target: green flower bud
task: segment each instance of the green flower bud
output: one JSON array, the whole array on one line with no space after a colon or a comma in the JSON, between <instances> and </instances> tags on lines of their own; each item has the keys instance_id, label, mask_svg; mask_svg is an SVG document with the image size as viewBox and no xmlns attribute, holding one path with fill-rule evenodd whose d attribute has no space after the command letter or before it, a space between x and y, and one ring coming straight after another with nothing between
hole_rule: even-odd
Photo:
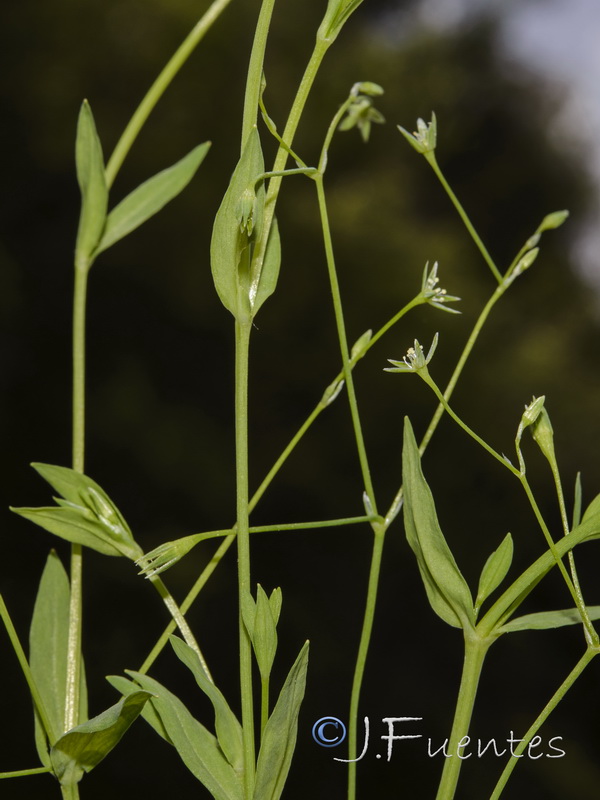
<instances>
[{"instance_id":1,"label":"green flower bud","mask_svg":"<svg viewBox=\"0 0 600 800\"><path fill-rule=\"evenodd\" d=\"M548 413L543 407L532 426L532 434L534 439L547 460L554 464L555 456L553 434L553 430Z\"/></svg>"},{"instance_id":2,"label":"green flower bud","mask_svg":"<svg viewBox=\"0 0 600 800\"><path fill-rule=\"evenodd\" d=\"M538 229L540 233L544 231L555 229L561 226L569 216L569 210L562 210L560 211L553 212L544 217Z\"/></svg>"}]
</instances>

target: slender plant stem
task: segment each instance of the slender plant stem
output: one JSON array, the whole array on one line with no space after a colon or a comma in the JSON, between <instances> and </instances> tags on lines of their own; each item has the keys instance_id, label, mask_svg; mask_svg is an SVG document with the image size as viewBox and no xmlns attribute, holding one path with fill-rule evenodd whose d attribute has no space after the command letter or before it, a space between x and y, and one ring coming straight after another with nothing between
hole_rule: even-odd
<instances>
[{"instance_id":1,"label":"slender plant stem","mask_svg":"<svg viewBox=\"0 0 600 800\"><path fill-rule=\"evenodd\" d=\"M224 540L214 554L211 560L197 579L185 599L180 606L181 613L185 615L227 551L236 540L236 536L231 534ZM146 674L158 656L162 651L168 642L170 636L175 630L177 626L176 622L172 619L168 624L139 669L140 674Z\"/></svg>"},{"instance_id":2,"label":"slender plant stem","mask_svg":"<svg viewBox=\"0 0 600 800\"><path fill-rule=\"evenodd\" d=\"M528 730L506 765L491 795L489 800L498 800L502 793L510 776L517 764L520 757L543 724L590 662L599 652L598 648L589 646L585 653L554 694L543 710Z\"/></svg>"},{"instance_id":3,"label":"slender plant stem","mask_svg":"<svg viewBox=\"0 0 600 800\"><path fill-rule=\"evenodd\" d=\"M255 764L254 720L252 685L252 650L250 638L243 620L242 609L247 602L251 593L250 564L248 452L248 370L251 323L235 321L235 430L236 452L236 491L239 611L240 675L244 761L244 775L246 800L252 800L254 786Z\"/></svg>"},{"instance_id":4,"label":"slender plant stem","mask_svg":"<svg viewBox=\"0 0 600 800\"><path fill-rule=\"evenodd\" d=\"M275 0L263 0L258 18L247 75L244 104L240 153L242 153L247 139L252 129L256 125L259 107L265 51Z\"/></svg>"},{"instance_id":5,"label":"slender plant stem","mask_svg":"<svg viewBox=\"0 0 600 800\"><path fill-rule=\"evenodd\" d=\"M374 513L377 513L375 497L364 440L350 363L350 356L347 339L340 291L336 268L323 183L323 178L320 173L315 178L324 244L338 336L343 365L343 374L346 385L352 420L364 486Z\"/></svg>"},{"instance_id":6,"label":"slender plant stem","mask_svg":"<svg viewBox=\"0 0 600 800\"><path fill-rule=\"evenodd\" d=\"M578 576L575 562L574 553L570 550L568 557L571 575L575 591L579 600L578 608L584 612L582 618L584 622L584 628L588 644L598 644L598 639L597 635L592 635L592 631L596 633L588 614L582 592ZM570 529L560 474L556 459L553 457L548 459L551 469L555 485L563 528L564 535L568 534Z\"/></svg>"},{"instance_id":7,"label":"slender plant stem","mask_svg":"<svg viewBox=\"0 0 600 800\"><path fill-rule=\"evenodd\" d=\"M459 756L461 743L465 746L472 714L480 675L486 653L492 640L482 640L472 631L465 631L465 655L461 680L453 724L448 747L449 757L445 759L444 768L435 800L453 800L456 790L463 759Z\"/></svg>"},{"instance_id":8,"label":"slender plant stem","mask_svg":"<svg viewBox=\"0 0 600 800\"><path fill-rule=\"evenodd\" d=\"M0 772L0 779L14 778L19 777L23 777L51 772L51 768L47 767L39 767L30 769L6 772Z\"/></svg>"},{"instance_id":9,"label":"slender plant stem","mask_svg":"<svg viewBox=\"0 0 600 800\"><path fill-rule=\"evenodd\" d=\"M75 471L83 473L84 469L85 437L85 350L86 304L88 268L76 266L75 271L73 314L73 384L72 407L72 466ZM82 600L82 546L74 543L71 548L69 621L67 655L66 693L64 729L68 731L79 723L81 672Z\"/></svg>"},{"instance_id":10,"label":"slender plant stem","mask_svg":"<svg viewBox=\"0 0 600 800\"><path fill-rule=\"evenodd\" d=\"M212 25L232 0L215 0L191 31L155 80L131 118L119 140L110 158L106 168L106 179L108 187L111 187L122 164L139 133L154 108L174 78L188 59L195 48Z\"/></svg>"},{"instance_id":11,"label":"slender plant stem","mask_svg":"<svg viewBox=\"0 0 600 800\"><path fill-rule=\"evenodd\" d=\"M502 275L474 227L470 219L442 172L437 162L434 151L430 151L424 154L427 161L432 168L459 214L464 224L488 266L500 285L503 280Z\"/></svg>"},{"instance_id":12,"label":"slender plant stem","mask_svg":"<svg viewBox=\"0 0 600 800\"><path fill-rule=\"evenodd\" d=\"M270 682L268 676L265 680L261 679L261 741L269 716L269 686Z\"/></svg>"},{"instance_id":13,"label":"slender plant stem","mask_svg":"<svg viewBox=\"0 0 600 800\"><path fill-rule=\"evenodd\" d=\"M11 618L2 596L0 594L0 616L3 622L31 694L34 706L38 714L41 723L52 746L58 737L59 733L53 729L50 719L44 705L44 703L34 679L26 656Z\"/></svg>"},{"instance_id":14,"label":"slender plant stem","mask_svg":"<svg viewBox=\"0 0 600 800\"><path fill-rule=\"evenodd\" d=\"M348 733L348 758L350 762L348 766L348 800L354 800L356 793L356 764L354 760L357 756L358 707L374 621L385 534L385 525L379 525L375 531L364 615L352 684L350 703Z\"/></svg>"},{"instance_id":15,"label":"slender plant stem","mask_svg":"<svg viewBox=\"0 0 600 800\"><path fill-rule=\"evenodd\" d=\"M195 651L198 656L203 669L210 682L214 683L213 679L205 659L195 638L184 616L163 581L159 576L153 576L150 580L159 593L168 610L184 638L185 642Z\"/></svg>"}]
</instances>

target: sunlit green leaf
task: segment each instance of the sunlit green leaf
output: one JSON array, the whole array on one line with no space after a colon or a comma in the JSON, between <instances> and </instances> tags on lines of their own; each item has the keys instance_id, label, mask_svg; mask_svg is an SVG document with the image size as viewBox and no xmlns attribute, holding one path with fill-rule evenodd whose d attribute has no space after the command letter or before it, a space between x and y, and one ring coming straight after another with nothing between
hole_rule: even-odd
<instances>
[{"instance_id":1,"label":"sunlit green leaf","mask_svg":"<svg viewBox=\"0 0 600 800\"><path fill-rule=\"evenodd\" d=\"M215 714L215 729L219 744L231 766L241 775L243 768L243 753L242 730L240 723L221 692L207 677L196 652L183 641L177 637L171 636L170 641L177 656L192 672L198 685L211 701Z\"/></svg>"},{"instance_id":2,"label":"sunlit green leaf","mask_svg":"<svg viewBox=\"0 0 600 800\"><path fill-rule=\"evenodd\" d=\"M497 633L505 633L526 630L542 630L576 624L582 622L582 618L577 608L559 610L544 612L540 612L522 616L511 620L497 629ZM600 619L600 606L588 606L587 611L590 620L595 620Z\"/></svg>"},{"instance_id":3,"label":"sunlit green leaf","mask_svg":"<svg viewBox=\"0 0 600 800\"><path fill-rule=\"evenodd\" d=\"M151 695L146 691L138 691L123 698L116 704L97 716L69 731L58 739L51 751L51 759L54 772L63 785L70 785L79 781L84 773L94 768L118 743L126 731L139 715L144 705Z\"/></svg>"},{"instance_id":4,"label":"sunlit green leaf","mask_svg":"<svg viewBox=\"0 0 600 800\"><path fill-rule=\"evenodd\" d=\"M483 568L481 573L475 605L477 611L494 590L498 587L505 577L511 565L513 556L513 541L509 532L503 540L499 547L490 555Z\"/></svg>"},{"instance_id":5,"label":"sunlit green leaf","mask_svg":"<svg viewBox=\"0 0 600 800\"><path fill-rule=\"evenodd\" d=\"M119 203L108 215L102 238L96 252L105 250L137 228L154 215L181 192L189 183L205 157L210 146L210 141L198 146L174 165L160 172L140 185Z\"/></svg>"},{"instance_id":6,"label":"sunlit green leaf","mask_svg":"<svg viewBox=\"0 0 600 800\"><path fill-rule=\"evenodd\" d=\"M81 209L76 244L76 264L80 267L87 267L90 263L90 258L101 237L105 222L108 203L108 191L106 183L102 149L89 103L85 99L80 110L77 129L76 148L76 159L77 177L81 193Z\"/></svg>"},{"instance_id":7,"label":"sunlit green leaf","mask_svg":"<svg viewBox=\"0 0 600 800\"><path fill-rule=\"evenodd\" d=\"M193 717L181 701L158 682L148 676L128 671L140 686L153 694L151 701L169 737L184 763L213 796L214 800L244 800L243 782L225 757L215 736Z\"/></svg>"},{"instance_id":8,"label":"sunlit green leaf","mask_svg":"<svg viewBox=\"0 0 600 800\"><path fill-rule=\"evenodd\" d=\"M282 689L277 702L264 730L258 759L255 788L253 800L279 800L285 785L297 739L298 717L305 690L309 643L306 642L290 671Z\"/></svg>"},{"instance_id":9,"label":"sunlit green leaf","mask_svg":"<svg viewBox=\"0 0 600 800\"><path fill-rule=\"evenodd\" d=\"M409 420L406 417L404 431L403 463L404 515L406 535L410 546L415 554L423 582L432 608L441 618L454 627L470 627L475 623L472 598L467 584L459 569L440 528L431 491L422 473L420 455Z\"/></svg>"}]
</instances>

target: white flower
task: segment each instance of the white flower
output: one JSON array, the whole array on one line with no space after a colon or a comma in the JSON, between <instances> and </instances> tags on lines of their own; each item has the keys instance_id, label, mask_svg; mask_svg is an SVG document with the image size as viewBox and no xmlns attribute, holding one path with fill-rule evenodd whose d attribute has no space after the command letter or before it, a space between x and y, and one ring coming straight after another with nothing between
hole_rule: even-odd
<instances>
[{"instance_id":1,"label":"white flower","mask_svg":"<svg viewBox=\"0 0 600 800\"><path fill-rule=\"evenodd\" d=\"M423 347L415 338L414 342L414 346L410 348L402 361L388 360L393 366L384 370L391 372L417 372L426 368L432 358L437 346L439 336L436 332L427 356L425 356Z\"/></svg>"}]
</instances>

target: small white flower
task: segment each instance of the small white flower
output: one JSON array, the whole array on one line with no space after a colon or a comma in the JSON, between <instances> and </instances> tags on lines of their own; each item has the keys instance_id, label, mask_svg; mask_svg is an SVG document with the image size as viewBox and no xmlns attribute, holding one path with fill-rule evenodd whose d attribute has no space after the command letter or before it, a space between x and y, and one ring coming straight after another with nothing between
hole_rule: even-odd
<instances>
[{"instance_id":1,"label":"small white flower","mask_svg":"<svg viewBox=\"0 0 600 800\"><path fill-rule=\"evenodd\" d=\"M439 281L438 272L438 262L436 261L433 265L430 272L428 272L429 262L426 263L423 274L422 285L421 291L422 295L429 304L443 311L451 313L462 313L456 309L452 309L443 304L460 301L461 297L448 295L446 290L438 286Z\"/></svg>"},{"instance_id":2,"label":"small white flower","mask_svg":"<svg viewBox=\"0 0 600 800\"><path fill-rule=\"evenodd\" d=\"M410 348L402 361L388 360L394 367L386 368L383 371L396 372L417 372L426 368L432 358L437 346L439 336L436 332L427 356L425 356L423 347L415 338L414 342L414 346Z\"/></svg>"}]
</instances>

